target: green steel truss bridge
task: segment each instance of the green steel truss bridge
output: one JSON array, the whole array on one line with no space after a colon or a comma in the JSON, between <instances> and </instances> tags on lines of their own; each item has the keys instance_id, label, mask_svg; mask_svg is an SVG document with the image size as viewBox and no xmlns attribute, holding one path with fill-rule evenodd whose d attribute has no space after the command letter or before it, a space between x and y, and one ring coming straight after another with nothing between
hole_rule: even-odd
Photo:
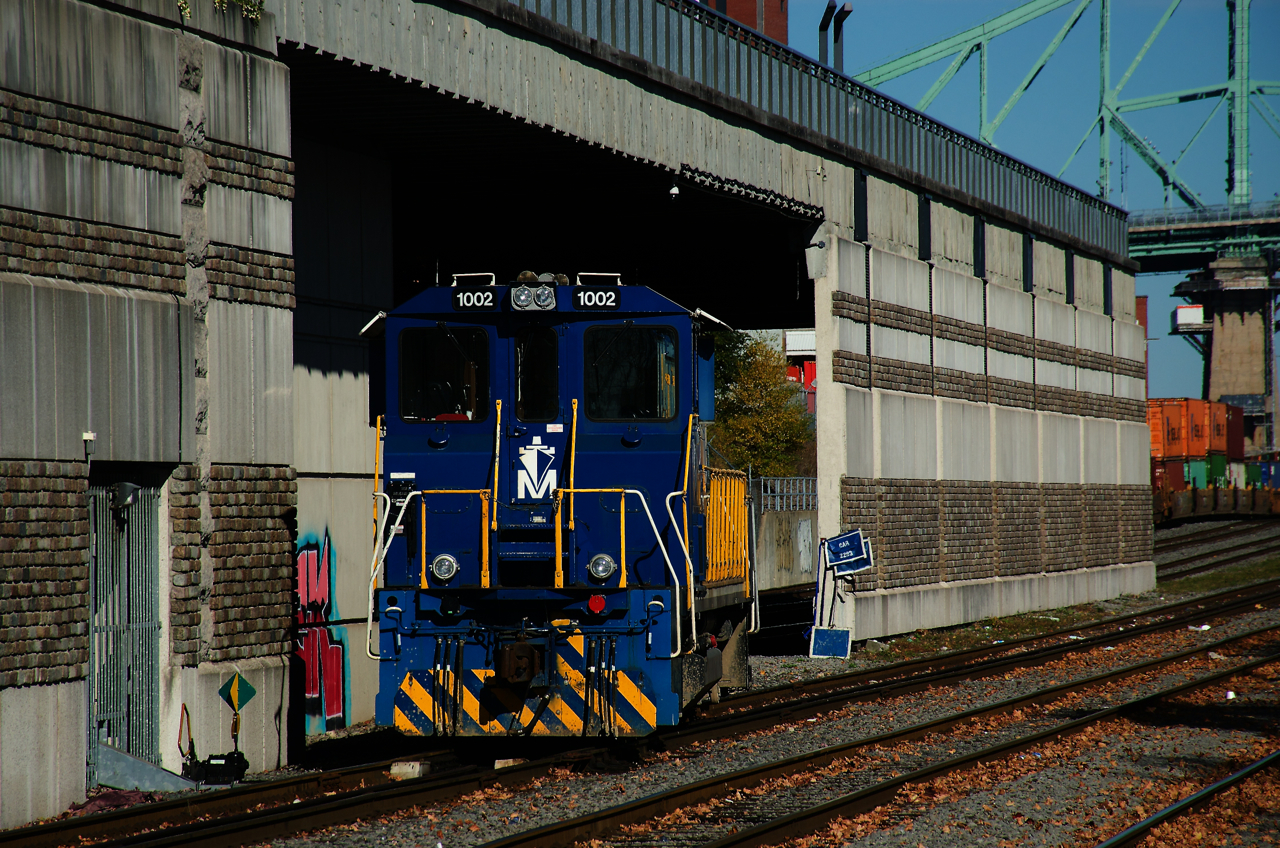
<instances>
[{"instance_id":1,"label":"green steel truss bridge","mask_svg":"<svg viewBox=\"0 0 1280 848\"><path fill-rule=\"evenodd\" d=\"M1269 252L1273 268L1280 245L1280 203L1251 203L1249 148L1251 110L1266 128L1280 137L1280 117L1264 97L1280 94L1280 81L1253 80L1250 75L1250 0L1228 0L1228 63L1226 79L1186 90L1132 98L1121 96L1127 83L1182 2L1172 0L1138 52L1118 80L1112 80L1110 0L1032 0L973 27L858 74L855 79L873 87L950 58L944 69L915 106L926 111L971 57L979 61L979 139L994 146L994 135L1092 3L1099 3L1099 91L1097 111L1057 175L1062 175L1095 130L1099 137L1098 197L1109 200L1113 183L1111 148L1113 135L1159 177L1165 189L1166 209L1136 212L1130 216L1129 255L1142 262L1144 272L1177 271L1202 267L1218 255ZM1181 154L1183 158L1222 108L1227 113L1227 204L1209 207L1177 171L1177 160L1169 160L1126 119L1127 113L1199 101L1217 100L1213 109L1200 125ZM987 58L991 41L1055 10L1072 5L1072 12L993 117L989 116ZM1169 209L1171 195L1184 203L1186 208Z\"/></svg>"}]
</instances>

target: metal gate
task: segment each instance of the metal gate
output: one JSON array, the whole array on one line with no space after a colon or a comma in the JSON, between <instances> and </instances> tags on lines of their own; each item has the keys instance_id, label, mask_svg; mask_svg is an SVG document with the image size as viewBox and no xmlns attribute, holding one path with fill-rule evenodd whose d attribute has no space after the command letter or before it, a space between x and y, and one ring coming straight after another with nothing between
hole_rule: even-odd
<instances>
[{"instance_id":1,"label":"metal gate","mask_svg":"<svg viewBox=\"0 0 1280 848\"><path fill-rule=\"evenodd\" d=\"M90 488L91 548L89 595L90 623L90 648L88 682L88 786L97 786L98 744L103 744L159 765L159 553L158 548L159 490L120 483L108 486Z\"/></svg>"}]
</instances>

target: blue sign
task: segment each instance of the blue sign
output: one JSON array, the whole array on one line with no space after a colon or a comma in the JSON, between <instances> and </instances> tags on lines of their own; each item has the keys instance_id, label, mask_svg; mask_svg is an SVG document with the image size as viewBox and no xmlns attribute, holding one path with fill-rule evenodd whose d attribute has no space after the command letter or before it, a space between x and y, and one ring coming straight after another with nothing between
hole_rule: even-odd
<instances>
[{"instance_id":1,"label":"blue sign","mask_svg":"<svg viewBox=\"0 0 1280 848\"><path fill-rule=\"evenodd\" d=\"M844 576L856 573L872 566L869 541L864 539L859 529L825 540L828 565L832 567L837 575Z\"/></svg>"},{"instance_id":2,"label":"blue sign","mask_svg":"<svg viewBox=\"0 0 1280 848\"><path fill-rule=\"evenodd\" d=\"M835 657L847 659L850 652L852 631L846 629L814 627L812 631L811 638L810 657Z\"/></svg>"}]
</instances>

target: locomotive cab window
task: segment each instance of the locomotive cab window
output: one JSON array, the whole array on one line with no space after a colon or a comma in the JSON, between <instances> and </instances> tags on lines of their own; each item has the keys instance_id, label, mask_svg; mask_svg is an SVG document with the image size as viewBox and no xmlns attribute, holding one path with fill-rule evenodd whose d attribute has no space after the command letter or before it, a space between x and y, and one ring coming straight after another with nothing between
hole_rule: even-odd
<instances>
[{"instance_id":1,"label":"locomotive cab window","mask_svg":"<svg viewBox=\"0 0 1280 848\"><path fill-rule=\"evenodd\" d=\"M559 414L559 377L558 338L555 329L551 327L527 326L520 329L516 336L515 355L516 377L516 413L519 420L535 422L555 420Z\"/></svg>"},{"instance_id":2,"label":"locomotive cab window","mask_svg":"<svg viewBox=\"0 0 1280 848\"><path fill-rule=\"evenodd\" d=\"M673 419L677 411L676 374L676 333L669 327L633 326L598 326L587 329L584 340L585 376L586 415L595 420L633 420L665 421Z\"/></svg>"},{"instance_id":3,"label":"locomotive cab window","mask_svg":"<svg viewBox=\"0 0 1280 848\"><path fill-rule=\"evenodd\" d=\"M478 328L453 328L441 325L437 327L410 328L403 331L399 337L400 357L400 416L407 421L482 421L487 417L489 398L489 354L487 332Z\"/></svg>"}]
</instances>

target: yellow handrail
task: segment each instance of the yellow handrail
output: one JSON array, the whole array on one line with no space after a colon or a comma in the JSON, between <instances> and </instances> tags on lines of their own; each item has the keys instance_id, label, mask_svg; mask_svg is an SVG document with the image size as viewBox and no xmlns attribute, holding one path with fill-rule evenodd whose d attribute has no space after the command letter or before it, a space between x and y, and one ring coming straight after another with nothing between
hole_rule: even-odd
<instances>
[{"instance_id":1,"label":"yellow handrail","mask_svg":"<svg viewBox=\"0 0 1280 848\"><path fill-rule=\"evenodd\" d=\"M495 401L496 407L496 421L494 455L493 499L494 507L492 516L491 531L497 532L497 513L500 447L501 441L501 414L502 402L500 398Z\"/></svg>"},{"instance_id":2,"label":"yellow handrail","mask_svg":"<svg viewBox=\"0 0 1280 848\"><path fill-rule=\"evenodd\" d=\"M555 563L555 571L554 588L563 588L564 580L562 554L562 536L561 523L559 519L560 515L562 496L563 490L558 489L553 494L554 513Z\"/></svg>"},{"instance_id":3,"label":"yellow handrail","mask_svg":"<svg viewBox=\"0 0 1280 848\"><path fill-rule=\"evenodd\" d=\"M626 505L625 501L627 492L625 488L580 488L557 489L554 498L555 546L555 559L556 563L555 588L563 588L561 513L563 494L567 493L571 495L579 493L620 494L620 577L619 588L627 588L626 567L625 526Z\"/></svg>"},{"instance_id":4,"label":"yellow handrail","mask_svg":"<svg viewBox=\"0 0 1280 848\"><path fill-rule=\"evenodd\" d=\"M425 496L446 494L461 495L476 495L480 497L482 510L481 533L481 560L480 575L482 588L490 588L489 533L485 528L489 523L490 491L486 489L437 489L435 490L421 490L415 493L421 496L420 546L421 554L421 575L420 588L428 588L426 552L426 511Z\"/></svg>"}]
</instances>

